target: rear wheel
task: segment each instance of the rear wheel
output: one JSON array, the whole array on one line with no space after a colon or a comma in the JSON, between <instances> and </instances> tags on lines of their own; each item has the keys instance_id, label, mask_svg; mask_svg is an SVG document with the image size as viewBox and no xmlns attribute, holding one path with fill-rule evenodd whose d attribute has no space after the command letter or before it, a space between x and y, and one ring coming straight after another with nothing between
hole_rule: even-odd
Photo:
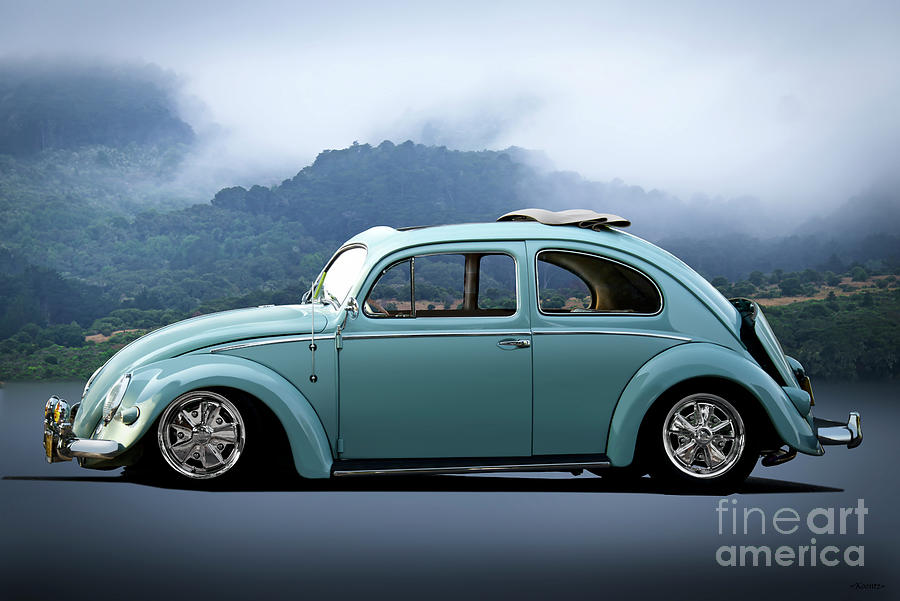
<instances>
[{"instance_id":1,"label":"rear wheel","mask_svg":"<svg viewBox=\"0 0 900 601\"><path fill-rule=\"evenodd\" d=\"M738 409L739 405L713 393L692 393L680 398L670 405L666 413L659 412L653 434L654 460L653 476L669 481L703 487L734 486L744 481L755 465L758 455L754 420L749 411Z\"/></svg>"}]
</instances>

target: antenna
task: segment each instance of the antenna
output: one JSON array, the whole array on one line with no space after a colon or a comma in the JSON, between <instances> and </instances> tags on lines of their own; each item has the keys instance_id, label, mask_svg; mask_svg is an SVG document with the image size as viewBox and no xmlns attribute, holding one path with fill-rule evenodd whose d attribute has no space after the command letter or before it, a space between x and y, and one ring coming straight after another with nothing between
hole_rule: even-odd
<instances>
[{"instance_id":1,"label":"antenna","mask_svg":"<svg viewBox=\"0 0 900 601\"><path fill-rule=\"evenodd\" d=\"M318 280L313 282L312 288L313 292L311 302L312 302L311 337L311 341L309 347L311 354L311 374L309 377L310 383L316 383L318 379L316 374L315 363L315 354L317 347L315 340L315 333L316 329L315 318L315 308L318 296L320 294L326 273L324 270Z\"/></svg>"}]
</instances>

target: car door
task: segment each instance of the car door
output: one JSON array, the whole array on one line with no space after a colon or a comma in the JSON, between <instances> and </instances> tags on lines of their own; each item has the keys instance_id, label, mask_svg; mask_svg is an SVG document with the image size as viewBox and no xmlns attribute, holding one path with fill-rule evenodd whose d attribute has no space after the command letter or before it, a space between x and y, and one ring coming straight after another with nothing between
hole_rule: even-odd
<instances>
[{"instance_id":1,"label":"car door","mask_svg":"<svg viewBox=\"0 0 900 601\"><path fill-rule=\"evenodd\" d=\"M531 452L532 384L531 340L528 311L524 299L528 286L526 269L520 268L525 256L525 242L436 244L396 254L378 264L361 288L359 316L346 322L339 353L339 400L341 459L529 456Z\"/></svg>"},{"instance_id":2,"label":"car door","mask_svg":"<svg viewBox=\"0 0 900 601\"><path fill-rule=\"evenodd\" d=\"M687 339L671 334L659 288L650 277L607 248L601 254L597 248L572 246L566 248L549 242L544 244L528 241L529 260L537 294L532 297L534 384L534 454L592 454L605 452L611 416L621 392L637 370L648 360L660 352Z\"/></svg>"}]
</instances>

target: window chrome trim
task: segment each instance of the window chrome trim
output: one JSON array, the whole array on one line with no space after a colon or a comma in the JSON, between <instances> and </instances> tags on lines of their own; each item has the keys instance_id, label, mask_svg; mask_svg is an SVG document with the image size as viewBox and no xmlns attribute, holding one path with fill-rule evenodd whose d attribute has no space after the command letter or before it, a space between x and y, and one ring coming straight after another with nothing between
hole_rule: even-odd
<instances>
[{"instance_id":1,"label":"window chrome trim","mask_svg":"<svg viewBox=\"0 0 900 601\"><path fill-rule=\"evenodd\" d=\"M412 256L409 261L410 267L410 298L411 304L410 311L412 320L416 318L416 305L415 282L415 264L416 256Z\"/></svg>"},{"instance_id":2,"label":"window chrome trim","mask_svg":"<svg viewBox=\"0 0 900 601\"><path fill-rule=\"evenodd\" d=\"M447 250L449 251L432 252L411 255L397 260L391 263L381 271L366 293L362 305L363 309L361 312L366 318L378 320L391 319L416 319L414 301L411 307L412 316L406 317L389 316L370 314L364 309L368 299L381 277L394 267L406 261L410 261L411 295L414 295L414 258L421 257L448 255L480 254L481 256L496 255L508 256L513 262L515 269L515 290L516 309L513 314L504 316L488 315L441 316L441 318L460 319L472 318L477 319L491 318L496 319L510 319L518 317L521 313L523 304L520 283L520 268L519 261L511 252L504 250L473 251L459 250ZM431 317L425 318L419 319L440 319Z\"/></svg>"},{"instance_id":3,"label":"window chrome trim","mask_svg":"<svg viewBox=\"0 0 900 601\"><path fill-rule=\"evenodd\" d=\"M404 333L377 333L355 334L346 334L342 335L343 340L358 339L397 338L445 337L500 336L519 337L526 336L530 336L531 332L526 331L522 332L513 332L500 330L496 331L468 331L463 330L459 331L412 332Z\"/></svg>"},{"instance_id":4,"label":"window chrome trim","mask_svg":"<svg viewBox=\"0 0 900 601\"><path fill-rule=\"evenodd\" d=\"M367 318L374 319L413 319L412 315L406 317L390 316L371 314L365 309L369 298L382 277L386 275L393 268L403 263L409 263L411 293L411 304L414 299L413 294L413 261L415 255L401 259L391 263L382 270L381 270L364 296L362 296L362 309L361 313ZM411 314L414 307L411 305L410 312Z\"/></svg>"},{"instance_id":5,"label":"window chrome trim","mask_svg":"<svg viewBox=\"0 0 900 601\"><path fill-rule=\"evenodd\" d=\"M311 341L312 335L304 335L302 336L293 336L285 338L266 339L233 344L210 349L209 352L213 353L231 351L245 348L285 343ZM328 335L316 336L316 340L327 340L336 338L334 334Z\"/></svg>"},{"instance_id":6,"label":"window chrome trim","mask_svg":"<svg viewBox=\"0 0 900 601\"><path fill-rule=\"evenodd\" d=\"M547 329L545 330L533 330L533 335L614 335L637 336L677 340L685 342L693 341L688 337L674 335L632 331L594 330L561 330Z\"/></svg>"},{"instance_id":7,"label":"window chrome trim","mask_svg":"<svg viewBox=\"0 0 900 601\"><path fill-rule=\"evenodd\" d=\"M319 278L321 278L324 272L327 272L330 267L337 257L345 252L354 248L361 248L366 251L366 256L360 269L360 272L365 265L365 260L369 258L369 250L367 245L361 242L355 242L350 244L346 244L337 249L325 265L316 276L314 282L318 282ZM342 308L345 302L352 292L353 288L359 280L359 274L355 283L352 285L345 296L338 305L338 309Z\"/></svg>"},{"instance_id":8,"label":"window chrome trim","mask_svg":"<svg viewBox=\"0 0 900 601\"><path fill-rule=\"evenodd\" d=\"M607 256L584 251L561 248L542 248L535 253L534 263L536 303L538 311L541 315L550 317L565 316L611 316L634 317L648 317L660 315L665 307L665 298L660 287L655 280L643 271L629 264ZM544 311L541 306L540 295L540 285L538 269L538 263L540 255L546 252L563 252L582 255L618 264L639 274L651 282L657 292L659 299L659 309L653 313L643 313L612 311L569 312L549 313ZM583 281L581 277L566 268L547 263L568 271Z\"/></svg>"}]
</instances>

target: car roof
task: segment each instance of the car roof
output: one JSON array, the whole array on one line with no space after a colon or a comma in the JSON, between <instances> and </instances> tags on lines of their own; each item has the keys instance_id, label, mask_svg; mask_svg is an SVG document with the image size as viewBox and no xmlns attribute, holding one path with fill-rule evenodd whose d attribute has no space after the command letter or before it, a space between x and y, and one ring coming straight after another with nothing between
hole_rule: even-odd
<instances>
[{"instance_id":1,"label":"car roof","mask_svg":"<svg viewBox=\"0 0 900 601\"><path fill-rule=\"evenodd\" d=\"M684 284L698 299L706 305L730 328L739 328L740 320L739 313L723 295L704 278L682 261L667 251L641 238L612 227L589 229L572 224L566 225L549 225L532 221L504 221L484 223L468 223L395 229L387 226L377 226L364 231L347 241L343 247L354 244L364 244L368 250L367 263L374 262L387 255L407 248L431 244L505 240L545 240L574 241L611 248L650 263Z\"/></svg>"},{"instance_id":2,"label":"car roof","mask_svg":"<svg viewBox=\"0 0 900 601\"><path fill-rule=\"evenodd\" d=\"M364 244L372 255L383 256L409 247L450 242L469 242L501 240L546 240L575 241L605 246L619 250L656 264L673 262L686 268L685 264L669 253L645 240L612 227L604 227L597 230L582 228L572 225L557 226L528 221L505 221L501 222L455 224L394 229L386 226L373 227L351 238L345 245Z\"/></svg>"}]
</instances>

